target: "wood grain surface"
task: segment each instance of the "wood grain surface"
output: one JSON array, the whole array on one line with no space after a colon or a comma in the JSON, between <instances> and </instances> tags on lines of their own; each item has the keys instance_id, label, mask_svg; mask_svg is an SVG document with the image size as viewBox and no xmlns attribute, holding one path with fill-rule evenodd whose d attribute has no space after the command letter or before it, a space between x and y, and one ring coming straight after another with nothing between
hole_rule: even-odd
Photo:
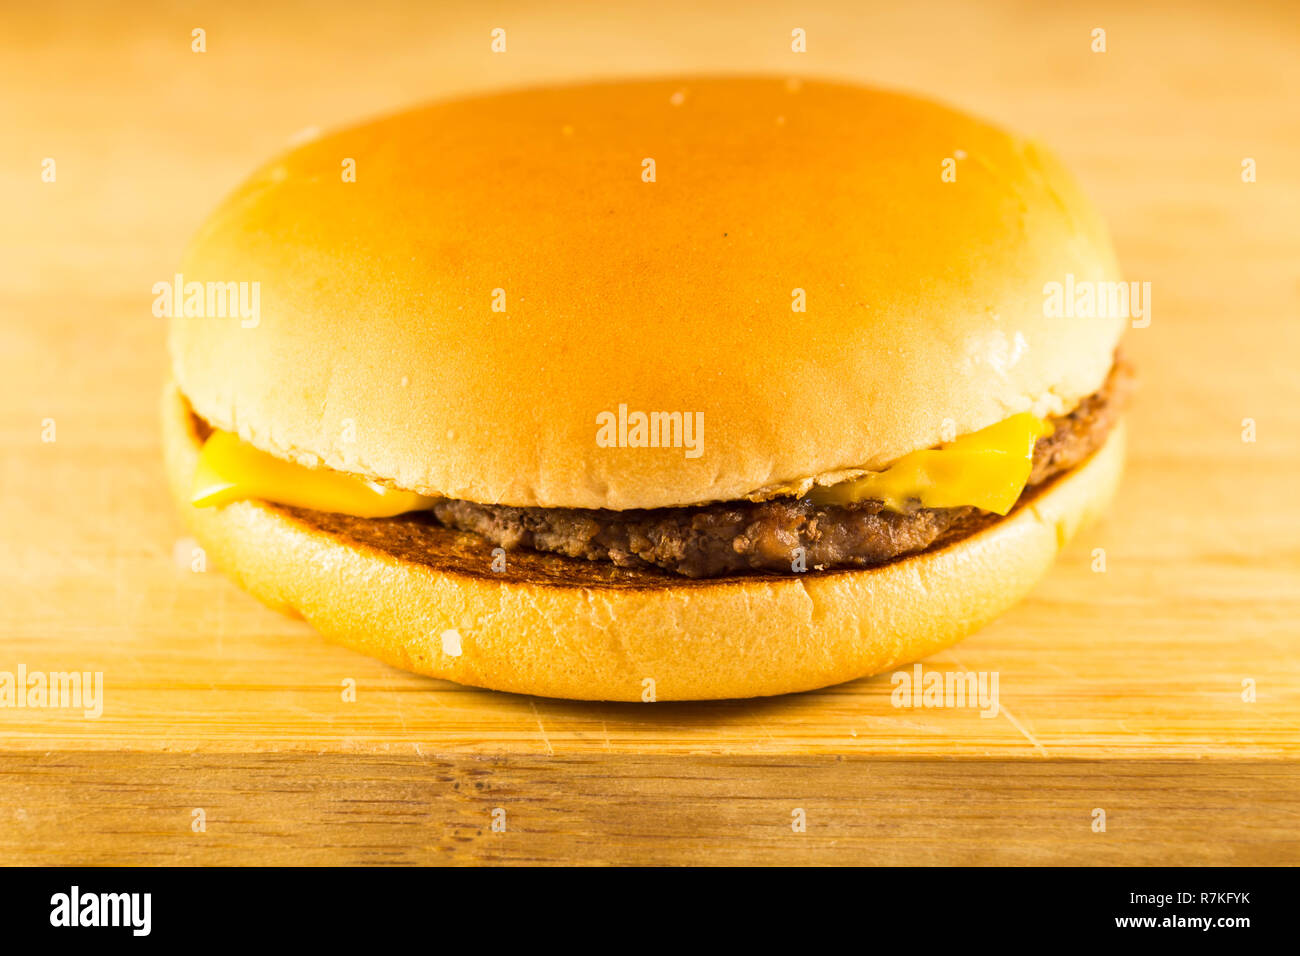
<instances>
[{"instance_id":1,"label":"wood grain surface","mask_svg":"<svg viewBox=\"0 0 1300 956\"><path fill-rule=\"evenodd\" d=\"M1300 623L1300 109L1300 17L1294 4L756 3L742 16L729 4L363 4L45 4L5 8L0 50L0 670L103 672L103 712L0 707L0 860L35 863L627 863L1300 863ZM225 192L304 128L335 126L427 98L557 78L738 69L848 77L934 95L1044 139L1066 159L1108 217L1129 278L1152 283L1152 322L1126 340L1144 383L1130 422L1131 466L1111 516L1082 534L1025 604L924 668L999 673L1000 711L894 708L888 675L807 694L753 702L604 706L494 694L407 675L326 643L302 623L270 613L214 571L195 573L162 479L155 410L166 367L162 324L150 314L152 283L171 278L183 243ZM491 54L489 31L507 28L508 52ZM808 30L808 53L789 52L792 28ZM207 53L191 53L192 28L207 30ZM1089 50L1095 27L1107 30L1107 52ZM491 831L493 808L506 810L506 832ZM1257 182L1242 182L1243 159L1256 160ZM794 809L806 810L807 833L791 830ZM1107 810L1107 832L1092 831L1095 809ZM44 159L56 160L57 181L42 182Z\"/></svg>"}]
</instances>

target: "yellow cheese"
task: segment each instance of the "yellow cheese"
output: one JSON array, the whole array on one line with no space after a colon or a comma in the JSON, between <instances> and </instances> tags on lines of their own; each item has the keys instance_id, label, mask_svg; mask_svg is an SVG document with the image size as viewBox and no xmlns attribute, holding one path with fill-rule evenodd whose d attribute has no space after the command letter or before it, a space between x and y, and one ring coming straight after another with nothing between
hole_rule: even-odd
<instances>
[{"instance_id":1,"label":"yellow cheese","mask_svg":"<svg viewBox=\"0 0 1300 956\"><path fill-rule=\"evenodd\" d=\"M428 508L434 500L411 492L393 489L377 483L335 471L309 468L277 458L241 440L234 433L214 431L202 448L192 490L191 503L199 507L220 505L239 500L253 498L309 509L367 517L385 517Z\"/></svg>"},{"instance_id":2,"label":"yellow cheese","mask_svg":"<svg viewBox=\"0 0 1300 956\"><path fill-rule=\"evenodd\" d=\"M878 498L891 510L904 511L913 499L928 508L973 506L1001 515L1007 514L1020 496L1031 471L1035 440L1052 433L1054 426L1028 413L1021 413L981 430L963 436L936 449L919 450L904 456L887 469L831 486L814 488L808 496L813 503L842 505Z\"/></svg>"},{"instance_id":3,"label":"yellow cheese","mask_svg":"<svg viewBox=\"0 0 1300 956\"><path fill-rule=\"evenodd\" d=\"M1035 440L1052 433L1052 425L1024 412L934 449L919 450L904 456L887 469L830 486L814 488L807 497L816 504L842 505L877 498L892 510L905 511L913 500L931 509L971 505L1004 516L1016 502L1030 474ZM430 508L435 499L327 469L313 469L283 460L259 450L229 432L214 431L202 448L190 502L199 507L223 505L241 499L261 499L291 506L363 517L384 517Z\"/></svg>"}]
</instances>

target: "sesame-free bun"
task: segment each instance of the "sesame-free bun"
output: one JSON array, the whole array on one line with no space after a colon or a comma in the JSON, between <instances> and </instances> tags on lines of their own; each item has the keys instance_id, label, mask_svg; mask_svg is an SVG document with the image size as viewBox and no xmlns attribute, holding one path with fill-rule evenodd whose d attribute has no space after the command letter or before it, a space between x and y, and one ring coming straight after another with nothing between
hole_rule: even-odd
<instances>
[{"instance_id":1,"label":"sesame-free bun","mask_svg":"<svg viewBox=\"0 0 1300 956\"><path fill-rule=\"evenodd\" d=\"M1103 509L1119 481L1124 447L1122 425L1085 464L1029 492L1009 515L960 540L872 569L698 580L527 551L510 552L505 572L493 573L486 543L472 535L437 527L298 511L253 500L201 509L187 503L200 443L189 407L172 385L163 401L164 448L171 487L198 541L221 567L261 600L277 609L300 615L330 639L403 668L469 685L547 696L605 700L682 700L764 696L816 688L883 671L935 652L984 625L1027 593L1075 531Z\"/></svg>"},{"instance_id":2,"label":"sesame-free bun","mask_svg":"<svg viewBox=\"0 0 1300 956\"><path fill-rule=\"evenodd\" d=\"M549 87L438 103L317 138L268 163L223 203L195 238L180 268L186 282L259 282L259 324L246 329L237 318L171 318L174 379L199 416L275 455L388 481L406 489L485 503L551 507L652 508L740 498L765 487L847 469L876 466L1023 411L1060 415L1103 384L1124 319L1045 317L1044 284L1119 279L1110 243L1097 215L1049 151L957 111L909 96L824 81L713 77ZM978 619L1037 574L1054 543L1034 516L1021 512L966 558L947 552L866 575L829 575L762 585L744 645L756 654L758 693L824 684L949 641L954 624L931 622L901 645L902 625L925 609L891 602L891 619L867 621L883 596L915 588L913 605L930 606L922 581L975 577L960 604ZM450 662L412 639L425 615L382 610L368 584L349 605L327 612L313 601L305 563L286 554L293 542L315 551L338 547L257 504L205 516L200 524L226 551L255 551L248 574L335 633L359 632L362 609L389 623L372 629L386 656L472 683L620 696L634 665L668 668L682 684L662 683L664 696L725 696L741 686L710 662L718 647L646 646L643 658L612 650L608 661L559 653L569 671L541 660L538 612L510 632L530 650L512 664L482 643ZM703 413L702 449L599 447L597 417L623 405L630 411ZM511 593L509 585L478 578L452 580L359 552L338 558L361 581L369 568L380 591L419 581L410 600L429 612L463 590L465 606ZM623 621L690 612L693 632L721 634L737 612L722 583L703 593L684 583L645 593ZM537 599L602 645L630 629L570 621L575 591L558 588ZM1002 561L1019 577L994 600L973 598ZM803 645L797 634L828 613L827 644ZM866 643L833 657L829 648L866 633ZM631 641L659 641L653 628Z\"/></svg>"}]
</instances>

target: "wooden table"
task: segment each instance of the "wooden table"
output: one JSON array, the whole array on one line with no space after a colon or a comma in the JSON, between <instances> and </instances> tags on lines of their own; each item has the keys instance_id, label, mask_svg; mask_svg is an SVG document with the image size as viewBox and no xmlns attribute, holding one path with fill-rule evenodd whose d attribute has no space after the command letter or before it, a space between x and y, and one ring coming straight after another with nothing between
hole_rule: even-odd
<instances>
[{"instance_id":1,"label":"wooden table","mask_svg":"<svg viewBox=\"0 0 1300 956\"><path fill-rule=\"evenodd\" d=\"M656 2L653 15L589 5L411 5L374 1L328 9L240 2L116 6L41 4L7 10L0 40L0 435L5 489L0 501L0 670L102 671L105 685L102 717L66 710L0 709L0 859L34 863L474 862L1300 863L1300 508L1296 501L1300 463L1300 36L1294 4L1156 6L1094 2L1076 12L1021 3L840 5L791 19L791 4L760 4L744 17L699 0ZM1127 339L1145 386L1131 420L1132 464L1111 517L1084 533L1025 604L925 667L999 672L1002 714L990 720L969 709L894 709L888 676L782 699L685 705L599 705L501 695L413 677L324 642L302 624L267 611L217 573L193 573L162 479L155 407L167 364L150 286L171 276L183 242L222 195L305 126L330 127L428 97L559 77L743 69L848 76L937 95L1053 143L1107 213L1130 278L1153 283L1153 322ZM490 53L489 30L507 28L508 53ZM808 30L808 53L789 52L792 28ZM1090 51L1092 28L1107 29L1107 52ZM206 29L207 53L191 53L192 28ZM1241 181L1245 157L1256 160L1258 182ZM56 182L41 181L44 158L56 160ZM505 810L505 832L492 831L493 809ZM1092 570L1095 548L1105 548L1105 573Z\"/></svg>"}]
</instances>

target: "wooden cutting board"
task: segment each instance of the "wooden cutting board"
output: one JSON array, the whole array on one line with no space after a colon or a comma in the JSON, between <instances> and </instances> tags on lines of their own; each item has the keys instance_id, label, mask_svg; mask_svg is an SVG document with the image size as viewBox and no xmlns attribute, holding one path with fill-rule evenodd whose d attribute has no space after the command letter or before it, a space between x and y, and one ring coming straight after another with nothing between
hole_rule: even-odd
<instances>
[{"instance_id":1,"label":"wooden cutting board","mask_svg":"<svg viewBox=\"0 0 1300 956\"><path fill-rule=\"evenodd\" d=\"M408 5L381 1L335 8L237 3L135 5L131 14L90 4L45 4L10 11L0 42L0 395L0 572L0 670L103 672L102 714L0 707L0 856L30 863L463 862L1300 863L1300 624L1300 269L1300 34L1294 5L1129 9L1129 3L1090 3L1082 14L1007 3L797 6L759 3L743 18L700 0L611 9L587 5ZM938 96L1045 139L1066 158L1110 220L1129 278L1152 283L1152 323L1127 337L1144 386L1131 418L1131 467L1111 516L1082 534L1025 604L924 668L999 673L1000 712L892 707L889 675L788 698L699 704L601 705L501 695L410 676L325 642L303 624L267 611L216 572L194 573L162 480L155 408L166 367L162 324L150 314L152 283L171 277L183 242L225 192L302 128L333 126L429 97L561 77L744 69L854 77ZM489 52L492 28L507 29L507 53ZM793 28L807 30L808 53L789 51ZM205 28L207 53L191 52L193 28ZM1096 27L1106 29L1107 52L1089 49ZM1258 181L1242 182L1244 159L1254 159ZM55 159L56 181L41 181L45 158Z\"/></svg>"}]
</instances>

